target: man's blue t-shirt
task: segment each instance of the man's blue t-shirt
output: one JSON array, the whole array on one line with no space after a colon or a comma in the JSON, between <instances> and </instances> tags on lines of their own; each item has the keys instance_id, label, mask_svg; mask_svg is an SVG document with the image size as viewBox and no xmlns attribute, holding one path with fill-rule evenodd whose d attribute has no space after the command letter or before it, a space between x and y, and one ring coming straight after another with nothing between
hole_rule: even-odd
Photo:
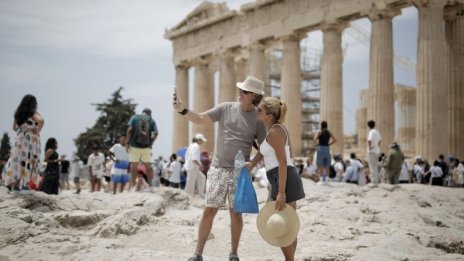
<instances>
[{"instance_id":1,"label":"man's blue t-shirt","mask_svg":"<svg viewBox=\"0 0 464 261\"><path fill-rule=\"evenodd\" d=\"M130 119L128 123L128 126L130 126L132 130L131 134L131 138L129 142L130 147L141 148L147 148L147 147L141 146L136 143L136 135L138 124L139 121L143 119L151 121L150 122L150 126L149 131L151 139L153 139L156 134L158 134L158 132L156 124L154 120L149 116L145 114L140 114L142 115L133 115ZM152 145L148 146L149 149Z\"/></svg>"}]
</instances>

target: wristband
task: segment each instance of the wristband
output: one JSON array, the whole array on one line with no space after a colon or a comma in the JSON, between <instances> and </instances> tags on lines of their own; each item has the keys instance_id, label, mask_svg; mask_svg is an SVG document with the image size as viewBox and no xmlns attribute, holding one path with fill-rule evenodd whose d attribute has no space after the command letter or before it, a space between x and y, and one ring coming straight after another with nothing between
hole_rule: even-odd
<instances>
[{"instance_id":1,"label":"wristband","mask_svg":"<svg viewBox=\"0 0 464 261\"><path fill-rule=\"evenodd\" d=\"M182 115L186 115L187 114L189 110L186 108L181 111L178 111L178 113Z\"/></svg>"}]
</instances>

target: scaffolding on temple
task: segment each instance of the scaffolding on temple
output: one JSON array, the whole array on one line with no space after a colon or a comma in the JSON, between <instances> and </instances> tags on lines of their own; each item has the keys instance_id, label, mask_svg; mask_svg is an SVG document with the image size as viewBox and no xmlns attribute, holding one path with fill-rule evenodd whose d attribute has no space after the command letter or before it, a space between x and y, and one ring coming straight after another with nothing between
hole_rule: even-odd
<instances>
[{"instance_id":1,"label":"scaffolding on temple","mask_svg":"<svg viewBox=\"0 0 464 261\"><path fill-rule=\"evenodd\" d=\"M310 48L307 37L300 42L301 84L302 110L302 133L301 140L303 144L302 147L301 155L307 155L315 150L313 143L314 135L319 128L320 96L320 74L322 50L315 48ZM280 97L280 88L282 65L283 51L279 48L271 50L268 54L268 65L270 92L270 95L276 97Z\"/></svg>"}]
</instances>

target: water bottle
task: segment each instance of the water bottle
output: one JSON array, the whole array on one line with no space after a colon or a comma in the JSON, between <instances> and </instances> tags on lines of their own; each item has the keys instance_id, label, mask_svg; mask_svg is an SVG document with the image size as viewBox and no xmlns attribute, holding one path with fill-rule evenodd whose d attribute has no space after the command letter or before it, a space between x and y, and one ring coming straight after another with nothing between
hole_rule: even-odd
<instances>
[{"instance_id":1,"label":"water bottle","mask_svg":"<svg viewBox=\"0 0 464 261\"><path fill-rule=\"evenodd\" d=\"M234 168L235 178L238 178L240 174L241 170L245 165L245 159L243 154L241 150L239 150L236 155L235 158L234 164Z\"/></svg>"}]
</instances>

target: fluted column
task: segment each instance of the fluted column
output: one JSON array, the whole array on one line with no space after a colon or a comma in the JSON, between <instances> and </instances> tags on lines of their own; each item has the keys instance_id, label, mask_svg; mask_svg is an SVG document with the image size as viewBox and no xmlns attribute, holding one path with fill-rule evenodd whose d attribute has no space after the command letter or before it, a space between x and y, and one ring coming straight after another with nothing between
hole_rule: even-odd
<instances>
[{"instance_id":1,"label":"fluted column","mask_svg":"<svg viewBox=\"0 0 464 261\"><path fill-rule=\"evenodd\" d=\"M358 108L356 112L356 131L358 138L358 153L359 153L358 157L361 158L365 158L366 154L367 142L366 136L367 138L367 128L368 128L366 124L367 120L368 95L368 91L367 89L363 89L359 91L359 99Z\"/></svg>"},{"instance_id":2,"label":"fluted column","mask_svg":"<svg viewBox=\"0 0 464 261\"><path fill-rule=\"evenodd\" d=\"M285 124L287 126L292 147L293 156L302 156L302 131L301 122L302 118L301 91L301 79L300 56L300 42L301 36L297 35L291 35L282 38L283 46L283 63L281 75L281 99L287 103L287 114Z\"/></svg>"},{"instance_id":3,"label":"fluted column","mask_svg":"<svg viewBox=\"0 0 464 261\"><path fill-rule=\"evenodd\" d=\"M394 89L393 66L393 43L392 20L393 16L400 13L392 10L379 10L373 9L369 15L372 25L370 48L370 58L368 100L368 120L374 120L376 123L376 129L380 132L382 139L380 150L385 153L389 151L389 145L393 142L394 136Z\"/></svg>"},{"instance_id":4,"label":"fluted column","mask_svg":"<svg viewBox=\"0 0 464 261\"><path fill-rule=\"evenodd\" d=\"M234 56L231 51L226 51L220 55L220 75L219 98L219 103L226 102L236 101L236 82L235 67Z\"/></svg>"},{"instance_id":5,"label":"fluted column","mask_svg":"<svg viewBox=\"0 0 464 261\"><path fill-rule=\"evenodd\" d=\"M266 97L270 93L267 76L267 66L265 54L265 47L264 45L259 43L255 43L249 47L250 52L249 67L249 74L247 75L251 75L254 76L265 83L265 93Z\"/></svg>"},{"instance_id":6,"label":"fluted column","mask_svg":"<svg viewBox=\"0 0 464 261\"><path fill-rule=\"evenodd\" d=\"M395 89L395 99L397 103L398 107L398 114L397 127L395 141L400 145L403 152L408 155L413 156L415 148L415 133L416 111L416 88L408 86L396 84Z\"/></svg>"},{"instance_id":7,"label":"fluted column","mask_svg":"<svg viewBox=\"0 0 464 261\"><path fill-rule=\"evenodd\" d=\"M236 80L238 82L243 82L247 76L247 66L248 64L246 59L242 58L239 58L235 60L235 64ZM235 88L235 99L236 101L239 96L239 89L237 88Z\"/></svg>"},{"instance_id":8,"label":"fluted column","mask_svg":"<svg viewBox=\"0 0 464 261\"><path fill-rule=\"evenodd\" d=\"M460 159L464 159L464 73L464 5L449 6L445 10L445 34L449 50L449 93L448 98L449 142L449 153L456 156Z\"/></svg>"},{"instance_id":9,"label":"fluted column","mask_svg":"<svg viewBox=\"0 0 464 261\"><path fill-rule=\"evenodd\" d=\"M447 154L448 150L448 133L447 104L448 93L447 54L445 40L443 10L445 0L430 1L422 0L414 2L419 11L419 21L417 65L417 104L416 127L416 153L421 155L430 160L437 158L439 154Z\"/></svg>"},{"instance_id":10,"label":"fluted column","mask_svg":"<svg viewBox=\"0 0 464 261\"><path fill-rule=\"evenodd\" d=\"M194 98L193 105L194 103L193 111L200 113L206 111L214 106L214 97L213 80L213 76L209 69L209 60L203 59L198 59L193 61L194 65ZM214 135L214 124L196 124L192 123L192 136L198 133L203 133L208 140L202 147L207 150L211 153L213 152L215 136Z\"/></svg>"},{"instance_id":11,"label":"fluted column","mask_svg":"<svg viewBox=\"0 0 464 261\"><path fill-rule=\"evenodd\" d=\"M339 153L343 155L344 147L343 118L343 107L342 68L343 59L341 44L341 33L346 26L346 23L333 23L322 25L323 39L323 51L321 75L320 114L320 121L327 121L329 129L337 140L331 149L333 153Z\"/></svg>"},{"instance_id":12,"label":"fluted column","mask_svg":"<svg viewBox=\"0 0 464 261\"><path fill-rule=\"evenodd\" d=\"M179 148L187 146L190 144L189 139L189 129L188 120L181 116L178 112L174 110L173 115L173 131L172 148L172 152L176 152ZM189 83L188 74L188 66L184 64L176 65L176 76L175 81L177 92L178 99L182 100L188 109L189 98L189 94L188 81Z\"/></svg>"}]
</instances>

